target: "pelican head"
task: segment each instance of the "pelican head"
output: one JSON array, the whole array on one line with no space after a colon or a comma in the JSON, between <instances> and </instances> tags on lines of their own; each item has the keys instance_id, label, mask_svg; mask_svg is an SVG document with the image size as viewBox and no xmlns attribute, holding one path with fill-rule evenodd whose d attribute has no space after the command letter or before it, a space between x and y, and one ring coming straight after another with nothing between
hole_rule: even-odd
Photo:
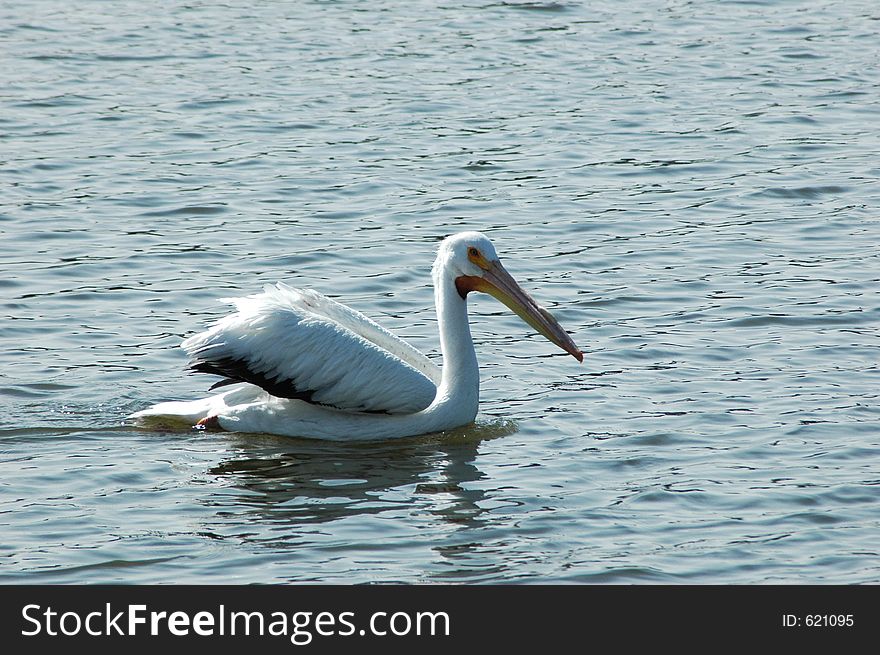
<instances>
[{"instance_id":1,"label":"pelican head","mask_svg":"<svg viewBox=\"0 0 880 655\"><path fill-rule=\"evenodd\" d=\"M540 306L516 281L506 270L501 263L493 245L486 236L478 232L464 232L446 238L440 246L435 264L435 274L442 272L453 276L458 293L464 300L469 292L476 291L486 293L498 299L538 332L582 363L583 353L549 311Z\"/></svg>"}]
</instances>

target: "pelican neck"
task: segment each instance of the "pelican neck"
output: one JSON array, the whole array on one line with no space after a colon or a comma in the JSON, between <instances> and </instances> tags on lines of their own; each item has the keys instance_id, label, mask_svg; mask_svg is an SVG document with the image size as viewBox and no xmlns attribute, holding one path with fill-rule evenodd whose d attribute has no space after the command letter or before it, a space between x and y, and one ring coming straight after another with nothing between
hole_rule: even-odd
<instances>
[{"instance_id":1,"label":"pelican neck","mask_svg":"<svg viewBox=\"0 0 880 655\"><path fill-rule=\"evenodd\" d=\"M479 402L479 368L469 326L466 299L461 297L456 287L453 276L444 270L435 276L435 299L443 363L441 382L435 402L455 403L460 411L474 409L474 415Z\"/></svg>"}]
</instances>

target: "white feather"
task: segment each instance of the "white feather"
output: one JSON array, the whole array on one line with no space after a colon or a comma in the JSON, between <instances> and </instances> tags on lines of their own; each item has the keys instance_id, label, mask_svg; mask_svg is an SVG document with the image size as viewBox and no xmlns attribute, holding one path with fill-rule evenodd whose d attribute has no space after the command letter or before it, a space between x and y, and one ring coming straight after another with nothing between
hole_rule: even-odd
<instances>
[{"instance_id":1,"label":"white feather","mask_svg":"<svg viewBox=\"0 0 880 655\"><path fill-rule=\"evenodd\" d=\"M312 290L297 289L279 283L265 288L262 293L244 297L224 300L235 305L237 312L221 319L207 330L184 341L182 346L194 360L236 360L244 363L249 370L274 381L287 382L298 391L311 393L311 402L357 412L413 413L428 407L434 398L440 377L440 369L413 347L362 314Z\"/></svg>"}]
</instances>

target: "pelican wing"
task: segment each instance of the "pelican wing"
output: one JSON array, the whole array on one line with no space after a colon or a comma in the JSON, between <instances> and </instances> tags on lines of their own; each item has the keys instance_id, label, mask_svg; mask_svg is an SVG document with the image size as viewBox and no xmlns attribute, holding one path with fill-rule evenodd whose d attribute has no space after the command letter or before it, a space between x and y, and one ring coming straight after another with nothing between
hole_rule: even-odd
<instances>
[{"instance_id":1,"label":"pelican wing","mask_svg":"<svg viewBox=\"0 0 880 655\"><path fill-rule=\"evenodd\" d=\"M247 382L261 387L273 396L299 399L348 411L362 412L412 413L424 409L433 401L440 378L440 369L412 346L363 315L314 291L298 289L279 283L256 295L226 300L235 305L237 312L220 320L207 330L184 341L182 346L190 356L191 370L219 375L226 378L213 387L236 382Z\"/></svg>"}]
</instances>

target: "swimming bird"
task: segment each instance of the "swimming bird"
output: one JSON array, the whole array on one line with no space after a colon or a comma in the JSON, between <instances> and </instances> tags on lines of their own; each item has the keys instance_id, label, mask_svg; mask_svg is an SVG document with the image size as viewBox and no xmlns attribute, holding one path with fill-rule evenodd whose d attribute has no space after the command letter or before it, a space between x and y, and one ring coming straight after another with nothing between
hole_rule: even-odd
<instances>
[{"instance_id":1,"label":"swimming bird","mask_svg":"<svg viewBox=\"0 0 880 655\"><path fill-rule=\"evenodd\" d=\"M442 357L442 369L408 343L364 315L313 290L297 289L282 283L266 286L262 293L228 300L237 311L180 344L190 357L190 370L223 377L211 389L236 385L201 400L164 402L132 415L138 422L161 419L229 430L331 440L379 440L439 432L472 423L477 415L479 399L479 370L467 316L467 294L477 291L494 296L541 334L582 363L583 353L552 315L533 300L504 268L490 240L479 232L462 232L446 238L439 246L432 272Z\"/></svg>"}]
</instances>

